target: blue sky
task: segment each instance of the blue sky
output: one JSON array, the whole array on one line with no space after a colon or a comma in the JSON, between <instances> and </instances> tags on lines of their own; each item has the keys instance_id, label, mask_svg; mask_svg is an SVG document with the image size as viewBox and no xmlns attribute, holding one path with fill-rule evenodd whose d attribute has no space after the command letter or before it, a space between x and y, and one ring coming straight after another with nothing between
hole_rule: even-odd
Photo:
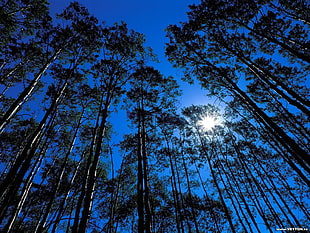
<instances>
[{"instance_id":1,"label":"blue sky","mask_svg":"<svg viewBox=\"0 0 310 233\"><path fill-rule=\"evenodd\" d=\"M124 21L128 24L129 28L133 29L146 35L147 39L147 44L153 47L157 52L160 57L162 57L164 51L163 47L165 42L166 42L164 29L170 24L175 24L186 19L186 14L189 4L198 3L198 0L129 0L77 0L83 5L87 7L92 14L96 16L99 20L103 21L110 25L116 22ZM60 12L63 8L69 4L70 0L50 0L52 12Z\"/></svg>"},{"instance_id":2,"label":"blue sky","mask_svg":"<svg viewBox=\"0 0 310 233\"><path fill-rule=\"evenodd\" d=\"M188 5L200 3L200 0L117 0L77 0L83 5L88 8L91 14L95 15L99 20L104 22L108 25L111 25L116 22L125 21L128 25L129 28L144 34L146 37L146 45L152 47L154 51L158 56L160 63L154 65L160 72L166 76L170 75L175 77L179 81L182 76L182 72L180 70L174 69L166 59L164 55L164 47L168 40L165 36L165 28L170 24L177 24L182 21L186 21L187 17L186 12L189 11ZM179 82L182 86L184 95L180 98L181 106L188 106L192 104L205 104L209 102L207 96L206 98L198 85L193 86L180 81ZM51 14L60 13L70 2L70 0L50 0Z\"/></svg>"}]
</instances>

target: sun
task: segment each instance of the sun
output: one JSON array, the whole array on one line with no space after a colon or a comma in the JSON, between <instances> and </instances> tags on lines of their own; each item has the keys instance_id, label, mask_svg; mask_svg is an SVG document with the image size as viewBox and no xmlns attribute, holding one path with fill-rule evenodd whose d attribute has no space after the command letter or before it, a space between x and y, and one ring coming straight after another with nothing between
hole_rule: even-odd
<instances>
[{"instance_id":1,"label":"sun","mask_svg":"<svg viewBox=\"0 0 310 233\"><path fill-rule=\"evenodd\" d=\"M205 130L212 130L212 128L214 128L217 124L217 122L215 118L211 117L206 117L202 119L199 123Z\"/></svg>"}]
</instances>

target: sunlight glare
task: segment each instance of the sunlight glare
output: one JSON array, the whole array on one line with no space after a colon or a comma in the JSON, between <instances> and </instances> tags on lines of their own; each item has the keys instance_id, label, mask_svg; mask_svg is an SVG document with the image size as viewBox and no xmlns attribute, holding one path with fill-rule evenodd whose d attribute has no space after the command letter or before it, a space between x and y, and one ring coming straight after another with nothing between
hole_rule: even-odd
<instances>
[{"instance_id":1,"label":"sunlight glare","mask_svg":"<svg viewBox=\"0 0 310 233\"><path fill-rule=\"evenodd\" d=\"M200 125L206 130L210 130L215 127L215 126L217 123L215 119L216 118L210 117L206 117L200 121Z\"/></svg>"}]
</instances>

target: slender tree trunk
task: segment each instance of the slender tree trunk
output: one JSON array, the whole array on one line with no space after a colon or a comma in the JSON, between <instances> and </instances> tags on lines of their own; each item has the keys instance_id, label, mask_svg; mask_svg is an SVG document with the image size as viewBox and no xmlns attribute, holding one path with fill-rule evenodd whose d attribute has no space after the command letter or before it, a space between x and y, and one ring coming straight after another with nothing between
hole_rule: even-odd
<instances>
[{"instance_id":1,"label":"slender tree trunk","mask_svg":"<svg viewBox=\"0 0 310 233\"><path fill-rule=\"evenodd\" d=\"M196 162L194 158L193 161L195 166L196 172L197 173L199 178L200 184L205 194L205 197L207 201L207 204L212 207L213 206L213 202L209 196L209 193L207 191L205 186L200 172ZM214 223L215 224L216 232L221 232L221 230L219 225L218 216L217 218L215 211L214 213L214 208L212 208L209 210L212 218L212 223Z\"/></svg>"},{"instance_id":2,"label":"slender tree trunk","mask_svg":"<svg viewBox=\"0 0 310 233\"><path fill-rule=\"evenodd\" d=\"M34 206L38 204L36 198L32 196L31 200L29 197L27 207L28 208L23 210L23 214L14 225L18 227L16 227L15 226L14 231L21 231L21 226L23 225L22 223L24 222L32 208ZM44 156L45 155L48 148L49 139L51 138L47 137L49 136L45 137L45 142L43 143L39 143L44 145L42 150L40 154L42 155L41 157L42 161L40 162L43 162ZM43 186L44 188L44 183L46 182L46 178L43 178L39 184L37 184L37 191L40 191ZM38 210L36 214L36 219L40 219L39 218L41 215L41 209L38 209ZM51 168L48 169L46 173L46 176L49 176L48 175L52 169L52 165ZM54 123L54 120L50 120L50 122ZM54 165L54 161L56 160L53 160L52 164ZM53 124L50 124L52 125L48 128L52 127ZM43 202L41 206L45 205L44 204Z\"/></svg>"},{"instance_id":3,"label":"slender tree trunk","mask_svg":"<svg viewBox=\"0 0 310 233\"><path fill-rule=\"evenodd\" d=\"M108 225L108 233L116 233L117 231L117 223L115 227L115 217L116 209L118 204L119 194L121 186L121 180L122 178L124 161L122 160L120 167L119 173L119 177L117 181L117 186L115 192L113 189L113 194L111 197L111 207ZM112 152L111 150L111 161L113 161ZM112 179L114 179L114 175L113 174ZM112 168L112 173L114 169L115 168ZM114 195L115 193L115 197Z\"/></svg>"},{"instance_id":4,"label":"slender tree trunk","mask_svg":"<svg viewBox=\"0 0 310 233\"><path fill-rule=\"evenodd\" d=\"M232 180L234 186L237 190L238 195L241 200L243 203L247 213L249 215L252 222L257 232L261 232L255 217L253 214L253 209L252 211L248 203L252 203L248 201L247 200L244 194L245 193L240 185L243 183L239 181L233 174L234 174L234 170L230 167L232 167L232 164L231 163L227 163L227 167L230 175L228 179L228 180ZM252 228L251 226L250 228Z\"/></svg>"},{"instance_id":5,"label":"slender tree trunk","mask_svg":"<svg viewBox=\"0 0 310 233\"><path fill-rule=\"evenodd\" d=\"M183 41L184 45L192 51L202 60L204 64L212 68L215 75L220 75L223 79L228 85L231 92L237 96L247 107L252 114L258 118L259 122L261 122L269 131L287 150L296 160L300 165L304 167L310 164L310 157L308 152L303 149L290 137L286 134L284 130L277 125L263 110L259 108L255 102L244 92L239 88L235 82L231 79L227 73L216 66L209 61L205 59L203 55L199 53L189 44L185 41Z\"/></svg>"},{"instance_id":6,"label":"slender tree trunk","mask_svg":"<svg viewBox=\"0 0 310 233\"><path fill-rule=\"evenodd\" d=\"M5 94L9 89L12 85L12 83L9 84L8 83L2 91L0 95L0 101L4 96Z\"/></svg>"},{"instance_id":7,"label":"slender tree trunk","mask_svg":"<svg viewBox=\"0 0 310 233\"><path fill-rule=\"evenodd\" d=\"M223 185L228 197L230 200L233 208L238 219L238 220L242 227L244 232L248 232L246 227L239 213L239 210L243 215L243 210L239 208L237 208L236 202L239 203L238 199L233 199L236 198L236 197L234 189L232 188L230 184L228 185L226 184L231 182L229 180L225 180L222 174L225 173L223 174L227 175L225 170L222 165L222 161L218 161L221 165L217 167L217 172L220 179ZM252 232L252 228L250 228L251 233ZM220 168L221 166L221 170ZM229 189L228 187L229 185ZM234 194L231 194L232 193ZM247 219L246 220L247 222Z\"/></svg>"},{"instance_id":8,"label":"slender tree trunk","mask_svg":"<svg viewBox=\"0 0 310 233\"><path fill-rule=\"evenodd\" d=\"M138 178L137 183L137 199L138 217L138 233L144 233L144 201L144 192L143 173L143 166L142 147L142 143L141 126L141 122L139 119L138 134L138 152L137 154L138 158L137 170L138 168L137 174Z\"/></svg>"},{"instance_id":9,"label":"slender tree trunk","mask_svg":"<svg viewBox=\"0 0 310 233\"><path fill-rule=\"evenodd\" d=\"M304 19L300 17L296 14L293 14L293 13L286 10L282 7L282 8L276 5L271 2L269 3L271 6L271 7L283 13L285 13L285 14L293 19L300 21L306 24L310 25L310 22L306 19Z\"/></svg>"},{"instance_id":10,"label":"slender tree trunk","mask_svg":"<svg viewBox=\"0 0 310 233\"><path fill-rule=\"evenodd\" d=\"M244 27L254 34L255 34L270 41L271 42L278 45L289 52L294 56L308 63L310 63L310 59L309 55L302 53L297 50L296 50L285 43L278 40L277 39L267 35L268 34L253 29L247 25L242 22L238 21L235 23L237 23Z\"/></svg>"},{"instance_id":11,"label":"slender tree trunk","mask_svg":"<svg viewBox=\"0 0 310 233\"><path fill-rule=\"evenodd\" d=\"M2 183L1 184L1 189L0 193L2 196L5 192L8 186L10 186L16 177L17 177L19 168L21 168L21 166L24 166L24 170L28 171L27 170L27 166L23 165L30 163L31 159L33 155L32 150L35 150L37 145L39 144L38 139L41 135L48 119L50 115L52 115L60 100L66 88L67 84L68 83L65 83L59 92L57 97L53 100L51 105L50 107L45 114L39 125L33 134L32 134L20 155L19 155ZM25 171L24 172L20 171L22 175Z\"/></svg>"},{"instance_id":12,"label":"slender tree trunk","mask_svg":"<svg viewBox=\"0 0 310 233\"><path fill-rule=\"evenodd\" d=\"M207 159L207 163L209 167L212 178L216 187L216 189L219 195L219 197L224 209L226 217L229 223L230 228L233 233L236 233L234 225L232 221L232 219L225 201L220 187L217 181L216 177L211 161L210 155L207 150L202 137L201 134L198 129L196 129L202 149L203 152ZM212 151L210 151L211 154L215 153ZM213 150L212 148L211 150Z\"/></svg>"},{"instance_id":13,"label":"slender tree trunk","mask_svg":"<svg viewBox=\"0 0 310 233\"><path fill-rule=\"evenodd\" d=\"M246 227L239 213L239 211L240 211L248 226L250 226L250 225L247 218L244 213L243 209L240 204L236 194L235 190L232 185L229 176L229 172L224 168L230 165L226 164L224 167L224 164L225 158L219 158L213 162L213 164L217 163L218 165L213 167L217 168L217 172L221 181L222 181L224 188L224 190L226 190L227 195L231 201L233 207L240 223L242 226L245 232L248 232ZM225 156L226 153L222 150L221 144L216 136L214 134L213 139L214 142L216 139L216 142L214 150L216 150L216 148L218 148L222 156ZM253 233L252 227L249 227L249 230Z\"/></svg>"},{"instance_id":14,"label":"slender tree trunk","mask_svg":"<svg viewBox=\"0 0 310 233\"><path fill-rule=\"evenodd\" d=\"M80 219L80 214L83 203L83 201L85 197L87 180L88 175L91 164L91 154L88 154L88 156L85 169L84 170L84 175L81 186L81 192L78 198L77 203L75 209L74 219L73 224L71 228L72 232L78 232L78 230ZM95 139L93 139L91 144L90 147L92 148Z\"/></svg>"},{"instance_id":15,"label":"slender tree trunk","mask_svg":"<svg viewBox=\"0 0 310 233\"><path fill-rule=\"evenodd\" d=\"M298 135L300 139L299 144L304 146L304 148L308 148L307 147L310 143L310 131L307 129L305 127L292 113L288 111L288 109L283 106L280 102L276 95L269 90L267 90L269 94L274 100L276 104L274 106L281 115L286 121L290 123L290 124L288 127L292 129L291 131L298 132ZM302 139L306 140L306 143L305 141L304 143ZM298 139L297 136L296 139Z\"/></svg>"},{"instance_id":16,"label":"slender tree trunk","mask_svg":"<svg viewBox=\"0 0 310 233\"><path fill-rule=\"evenodd\" d=\"M148 178L148 172L149 174L148 167L148 163L146 147L146 134L145 121L144 110L143 99L142 101L142 109L141 107L142 113L142 135L141 133L142 139L142 150L143 170L143 175L144 191L144 195L145 215L145 227L146 233L151 233L152 231L152 217L150 199L149 183Z\"/></svg>"},{"instance_id":17,"label":"slender tree trunk","mask_svg":"<svg viewBox=\"0 0 310 233\"><path fill-rule=\"evenodd\" d=\"M186 166L184 155L182 152L182 163L184 170L186 178L187 189L190 201L191 216L192 214L193 218L193 220L196 232L197 233L199 233L199 226L197 221L197 217L195 213L195 211L193 207L193 198L191 189L189 176L188 171L187 164Z\"/></svg>"},{"instance_id":18,"label":"slender tree trunk","mask_svg":"<svg viewBox=\"0 0 310 233\"><path fill-rule=\"evenodd\" d=\"M272 233L273 231L269 222L267 218L266 217L265 210L262 206L260 200L260 199L257 194L257 190L255 190L252 184L252 180L250 179L246 173L244 173L244 176L246 180L250 190L246 187L248 194L251 200L251 202L255 207L260 216L264 222L265 225L269 232Z\"/></svg>"},{"instance_id":19,"label":"slender tree trunk","mask_svg":"<svg viewBox=\"0 0 310 233\"><path fill-rule=\"evenodd\" d=\"M175 191L177 195L179 216L180 221L180 225L182 233L186 232L185 231L184 221L185 219L186 223L188 222L187 219L188 216L184 216L184 211L181 210L184 210L184 199L182 193L181 184L181 180L179 171L180 169L178 165L178 162L175 156L173 156L173 160L172 161L175 168L175 175L176 183L175 181L176 188L175 186ZM182 149L183 151L183 146L185 145L182 145Z\"/></svg>"},{"instance_id":20,"label":"slender tree trunk","mask_svg":"<svg viewBox=\"0 0 310 233\"><path fill-rule=\"evenodd\" d=\"M72 232L78 232L79 228L81 210L82 208L83 202L86 196L86 192L87 184L90 173L90 169L92 164L93 156L93 152L95 149L95 145L97 138L97 131L99 130L99 126L102 114L102 111L104 99L104 94L103 92L100 99L99 110L99 111L97 115L96 122L93 133L88 156L86 163L86 168L84 169L84 173L83 182L81 186L81 192L78 199L75 210L75 215L73 224L71 228ZM85 229L86 231L86 226Z\"/></svg>"},{"instance_id":21,"label":"slender tree trunk","mask_svg":"<svg viewBox=\"0 0 310 233\"><path fill-rule=\"evenodd\" d=\"M76 128L68 150L65 156L59 173L57 178L55 182L56 182L53 189L51 194L50 195L50 199L44 211L45 212L43 216L36 229L35 233L39 232L37 233L43 232L44 227L45 227L48 216L50 213L52 206L53 202L54 202L62 180L64 175L68 160L74 147L75 142L79 131L85 109L83 108Z\"/></svg>"},{"instance_id":22,"label":"slender tree trunk","mask_svg":"<svg viewBox=\"0 0 310 233\"><path fill-rule=\"evenodd\" d=\"M262 198L262 202L265 203L268 208L269 208L270 212L273 216L275 221L278 226L283 228L284 227L283 223L279 217L276 213L275 209L274 208L274 204L273 206L269 199L269 198L266 194L266 193L263 189L261 184L259 183L258 182L256 177L254 177L252 169L248 167L248 164L244 162L244 159L238 148L234 145L234 147L239 156L238 157L239 165L240 163L242 167L244 172L248 174L249 178L249 179L256 187Z\"/></svg>"},{"instance_id":23,"label":"slender tree trunk","mask_svg":"<svg viewBox=\"0 0 310 233\"><path fill-rule=\"evenodd\" d=\"M58 226L61 220L63 214L64 208L65 210L65 205L69 197L70 193L71 187L74 182L80 166L82 161L82 158L81 158L76 167L74 173L71 178L70 182L70 186L66 189L66 193L64 197L59 206L58 214L57 215L55 220L53 224L53 227L51 233L55 233ZM70 219L68 224L70 225ZM73 208L72 206L71 209ZM71 220L71 215L70 218Z\"/></svg>"},{"instance_id":24,"label":"slender tree trunk","mask_svg":"<svg viewBox=\"0 0 310 233\"><path fill-rule=\"evenodd\" d=\"M283 197L280 193L277 186L269 176L269 175L264 168L260 163L260 162L256 160L256 162L253 167L257 174L260 174L260 178L262 176L261 171L263 171L267 177L267 179L265 178L261 178L261 181L265 188L270 194L270 195L281 211L284 217L285 216L286 218L288 223L292 226L302 227L302 226L299 221L295 215L291 210L291 209L284 198ZM286 210L288 212L293 219L294 221L294 223L292 223L289 217L286 212ZM264 181L267 180L270 185L269 185ZM257 169L257 164L260 169L261 170ZM274 192L277 196L277 197L273 194ZM278 200L278 198L281 202L280 204ZM282 202L283 204L283 205L281 204ZM272 192L271 190L272 187Z\"/></svg>"},{"instance_id":25,"label":"slender tree trunk","mask_svg":"<svg viewBox=\"0 0 310 233\"><path fill-rule=\"evenodd\" d=\"M188 229L187 231L190 232L192 232L192 227L189 220L189 216L186 213L184 196L183 196L181 184L182 184L179 170L180 169L176 169L177 180L178 186L178 190L181 202L180 205L181 205L181 209L183 209L183 212L181 216L182 224L184 220L187 225ZM183 223L182 226L184 226ZM177 166L175 167L177 168ZM176 162L175 163L176 165Z\"/></svg>"},{"instance_id":26,"label":"slender tree trunk","mask_svg":"<svg viewBox=\"0 0 310 233\"><path fill-rule=\"evenodd\" d=\"M40 143L41 139L43 135L43 130L49 117L53 114L58 105L61 98L67 86L67 82L65 82L61 89L58 93L58 95L53 101L50 107L45 114L39 125L33 134L32 134L27 143L11 168L1 184L0 188L0 192L1 200L3 204L1 204L0 217L0 222L8 205L10 202L9 200L17 195L18 189L21 185L24 177L28 170L30 165L31 165L31 161Z\"/></svg>"},{"instance_id":27,"label":"slender tree trunk","mask_svg":"<svg viewBox=\"0 0 310 233\"><path fill-rule=\"evenodd\" d=\"M12 214L10 219L4 230L4 231L9 233L14 231L14 225L18 215L19 215L22 209L26 199L28 196L28 195L33 183L33 180L35 176L41 167L41 166L45 152L47 148L46 144L47 140L46 140L45 144L44 142L45 147L38 158L30 173L25 181L21 197L20 197L16 208Z\"/></svg>"},{"instance_id":28,"label":"slender tree trunk","mask_svg":"<svg viewBox=\"0 0 310 233\"><path fill-rule=\"evenodd\" d=\"M241 169L243 176L246 180L249 186L252 193L250 196L258 212L262 218L265 223L266 226L270 232L272 232L271 227L272 224L276 224L273 222L271 225L268 221L269 219L270 218L266 217L265 210L264 211L261 205L261 202L257 196L258 192L263 199L263 203L265 203L269 209L274 218L277 222L277 224L282 225L279 227L284 227L281 221L275 213L273 207L270 203L264 192L261 188L256 179L253 175L251 170L249 169L247 165L243 160L243 156L240 151L238 147L234 142L232 139L232 141L234 150L238 156L237 160L236 161L239 166Z\"/></svg>"},{"instance_id":29,"label":"slender tree trunk","mask_svg":"<svg viewBox=\"0 0 310 233\"><path fill-rule=\"evenodd\" d=\"M256 64L252 61L249 59L247 59L243 56L242 56L237 52L232 49L226 44L224 43L225 47L230 51L242 61L261 81L265 83L283 98L289 103L296 107L306 114L306 115L310 117L310 111L306 108L310 106L310 101L308 101L303 98L291 89L289 88L276 77L273 75L268 71ZM295 99L290 98L289 96L285 94L282 90L277 87L279 86L289 94ZM270 82L271 79L274 83Z\"/></svg>"},{"instance_id":30,"label":"slender tree trunk","mask_svg":"<svg viewBox=\"0 0 310 233\"><path fill-rule=\"evenodd\" d=\"M150 198L148 178L148 163L146 147L146 134L144 101L144 97L142 96L138 104L138 151L137 149L138 155L138 182L137 186L138 196L138 233L152 233L152 216L150 202ZM142 92L142 86L141 88L141 94Z\"/></svg>"},{"instance_id":31,"label":"slender tree trunk","mask_svg":"<svg viewBox=\"0 0 310 233\"><path fill-rule=\"evenodd\" d=\"M309 221L310 221L310 213L307 207L299 200L298 199L295 194L291 191L291 185L289 185L287 181L283 176L283 175L278 172L273 174L280 180L283 186L284 187L285 187L289 194L290 195L287 195L295 204L304 214ZM274 172L274 170L271 171ZM283 196L282 194L281 196Z\"/></svg>"},{"instance_id":32,"label":"slender tree trunk","mask_svg":"<svg viewBox=\"0 0 310 233\"><path fill-rule=\"evenodd\" d=\"M40 79L49 67L58 56L61 53L62 49L58 49L53 55L46 63L36 75L35 77L28 86L23 91L15 101L6 112L0 120L0 133L2 133L6 126L10 121L11 119L18 110L20 107L27 99L32 93L34 89L37 85Z\"/></svg>"},{"instance_id":33,"label":"slender tree trunk","mask_svg":"<svg viewBox=\"0 0 310 233\"><path fill-rule=\"evenodd\" d=\"M0 80L2 81L0 82L3 82L9 78L13 73L17 71L22 64L23 62L21 60L17 65L16 64L14 68L13 68L7 73L2 76ZM25 63L29 62L30 61L26 61L26 62L23 63ZM0 69L1 71L2 66Z\"/></svg>"},{"instance_id":34,"label":"slender tree trunk","mask_svg":"<svg viewBox=\"0 0 310 233\"><path fill-rule=\"evenodd\" d=\"M167 152L169 160L171 172L171 180L172 192L173 194L175 207L176 223L178 233L181 233L181 228L183 233L184 231L183 227L180 226L180 220L181 222L180 216L180 212L181 208L180 207L180 203L179 196L177 190L177 186L175 170L172 158L172 152L169 145L169 142L167 134L164 131L164 129L162 130L163 132L167 148Z\"/></svg>"},{"instance_id":35,"label":"slender tree trunk","mask_svg":"<svg viewBox=\"0 0 310 233\"><path fill-rule=\"evenodd\" d=\"M145 215L145 201L146 203L145 196L145 186L144 177L145 179L144 173L145 171L143 162L144 162L143 152L144 148L143 143L144 132L143 119L144 116L142 112L143 111L141 103L138 103L138 148L137 152L138 164L138 170L137 191L137 195L138 201L137 199L138 217L138 232L140 233L144 233L145 231L146 226Z\"/></svg>"},{"instance_id":36,"label":"slender tree trunk","mask_svg":"<svg viewBox=\"0 0 310 233\"><path fill-rule=\"evenodd\" d=\"M102 146L102 143L106 127L106 123L108 115L108 111L111 100L111 93L110 93L106 96L106 100L103 108L100 112L100 124L94 146L95 148L91 152L90 156L92 157L92 160L89 171L86 185L86 189L81 220L79 224L78 233L82 233L86 232L87 224L90 217L92 207L92 203L95 185L95 181L97 169L98 164Z\"/></svg>"},{"instance_id":37,"label":"slender tree trunk","mask_svg":"<svg viewBox=\"0 0 310 233\"><path fill-rule=\"evenodd\" d=\"M238 115L250 124L255 130L266 142L272 149L276 151L281 158L293 169L308 186L310 186L310 182L309 180L300 168L295 163L291 156L288 156L281 143L268 132L270 131L265 130L266 134L261 133L263 132L257 128L259 127L260 129L264 129L264 125L258 120L257 121L259 125L258 127L254 126L247 118L245 118L241 112L237 111ZM265 135L267 134L271 136L269 138ZM307 169L304 170L309 172Z\"/></svg>"},{"instance_id":38,"label":"slender tree trunk","mask_svg":"<svg viewBox=\"0 0 310 233\"><path fill-rule=\"evenodd\" d=\"M276 124L268 117L266 113L261 110L247 95L237 87L237 85L230 80L229 81L236 93L242 101L244 101L249 108L249 109L253 114L257 116L264 125L266 127L269 129L270 133L274 135L277 139L288 151L298 162L298 163L304 167L304 163L308 165L309 167L310 163L310 158L308 153L303 149L291 138Z\"/></svg>"}]
</instances>

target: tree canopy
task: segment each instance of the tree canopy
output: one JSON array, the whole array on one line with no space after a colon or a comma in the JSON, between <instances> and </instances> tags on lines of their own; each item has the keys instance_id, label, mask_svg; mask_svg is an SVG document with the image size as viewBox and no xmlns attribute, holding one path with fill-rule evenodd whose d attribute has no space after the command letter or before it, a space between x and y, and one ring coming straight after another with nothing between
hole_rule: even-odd
<instances>
[{"instance_id":1,"label":"tree canopy","mask_svg":"<svg viewBox=\"0 0 310 233\"><path fill-rule=\"evenodd\" d=\"M271 233L281 229L293 232L308 232L310 225L309 197L310 193L309 72L310 51L309 32L309 5L308 1L256 0L203 0L198 4L189 6L187 21L167 26L166 56L173 66L183 72L182 81L164 74L156 63L156 55L145 44L145 35L128 28L126 21L108 25L101 22L78 2L72 2L57 15L50 15L48 1L0 1L0 26L2 34L0 43L0 232L80 232L137 232L141 233L162 232L215 232ZM178 100L185 90L183 82L200 84L206 96L206 104L186 106ZM207 102L209 98L217 98L213 105Z\"/></svg>"}]
</instances>

